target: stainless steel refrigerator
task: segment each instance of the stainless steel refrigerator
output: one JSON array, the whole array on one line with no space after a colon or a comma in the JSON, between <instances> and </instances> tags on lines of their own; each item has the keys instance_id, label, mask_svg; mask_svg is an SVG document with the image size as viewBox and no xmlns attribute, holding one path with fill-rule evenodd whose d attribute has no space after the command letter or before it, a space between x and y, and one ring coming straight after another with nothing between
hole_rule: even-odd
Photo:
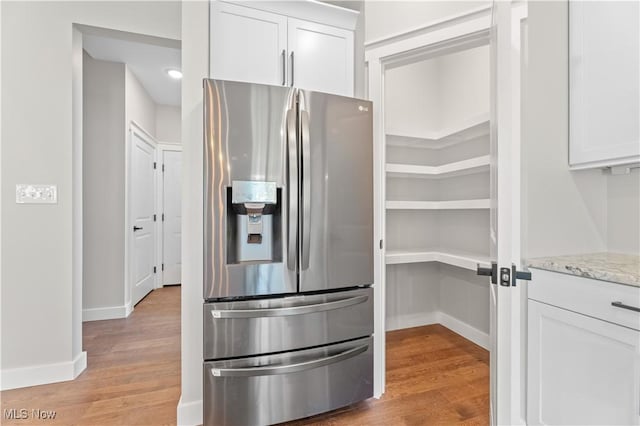
<instances>
[{"instance_id":1,"label":"stainless steel refrigerator","mask_svg":"<svg viewBox=\"0 0 640 426\"><path fill-rule=\"evenodd\" d=\"M204 186L204 418L204 425L256 425L277 423L325 412L369 398L373 393L373 205L372 104L368 101L292 88L215 80L204 80L205 147Z\"/></svg>"}]
</instances>

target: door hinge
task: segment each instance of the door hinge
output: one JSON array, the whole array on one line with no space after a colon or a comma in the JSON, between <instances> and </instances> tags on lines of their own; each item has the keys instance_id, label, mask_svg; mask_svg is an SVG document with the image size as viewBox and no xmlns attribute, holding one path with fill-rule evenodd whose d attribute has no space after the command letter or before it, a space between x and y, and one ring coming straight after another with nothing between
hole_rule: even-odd
<instances>
[{"instance_id":1,"label":"door hinge","mask_svg":"<svg viewBox=\"0 0 640 426\"><path fill-rule=\"evenodd\" d=\"M155 161L153 164L153 169L155 170L157 168L157 164Z\"/></svg>"},{"instance_id":2,"label":"door hinge","mask_svg":"<svg viewBox=\"0 0 640 426\"><path fill-rule=\"evenodd\" d=\"M161 270L164 271L165 267L164 263L162 263L161 266Z\"/></svg>"},{"instance_id":3,"label":"door hinge","mask_svg":"<svg viewBox=\"0 0 640 426\"><path fill-rule=\"evenodd\" d=\"M153 268L153 273L155 274L157 272L157 268L155 265Z\"/></svg>"},{"instance_id":4,"label":"door hinge","mask_svg":"<svg viewBox=\"0 0 640 426\"><path fill-rule=\"evenodd\" d=\"M157 216L155 213L153 216L153 221L156 222L157 220Z\"/></svg>"},{"instance_id":5,"label":"door hinge","mask_svg":"<svg viewBox=\"0 0 640 426\"><path fill-rule=\"evenodd\" d=\"M165 164L162 164L162 172L165 172Z\"/></svg>"},{"instance_id":6,"label":"door hinge","mask_svg":"<svg viewBox=\"0 0 640 426\"><path fill-rule=\"evenodd\" d=\"M165 219L165 215L166 214L162 213L161 218L161 219L164 223Z\"/></svg>"},{"instance_id":7,"label":"door hinge","mask_svg":"<svg viewBox=\"0 0 640 426\"><path fill-rule=\"evenodd\" d=\"M383 242L382 238L379 242L379 248L382 249L383 249Z\"/></svg>"}]
</instances>

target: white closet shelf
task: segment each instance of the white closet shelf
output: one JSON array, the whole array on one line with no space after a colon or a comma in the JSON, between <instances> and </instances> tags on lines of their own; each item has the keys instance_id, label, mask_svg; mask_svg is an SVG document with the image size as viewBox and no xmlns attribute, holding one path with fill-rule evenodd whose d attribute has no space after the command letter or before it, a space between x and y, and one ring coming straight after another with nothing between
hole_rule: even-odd
<instances>
[{"instance_id":1,"label":"white closet shelf","mask_svg":"<svg viewBox=\"0 0 640 426\"><path fill-rule=\"evenodd\" d=\"M435 131L426 132L419 134L410 134L405 132L390 130L386 133L387 137L386 143L390 146L396 146L426 148L437 149L489 135L490 129L489 113L486 113L466 120L452 126Z\"/></svg>"},{"instance_id":2,"label":"white closet shelf","mask_svg":"<svg viewBox=\"0 0 640 426\"><path fill-rule=\"evenodd\" d=\"M484 267L490 267L490 259L486 256L471 253L445 249L440 249L436 250L424 250L426 251L415 250L399 251L401 250L387 251L385 257L385 264L392 264L421 263L424 262L439 262L470 270L476 270L478 264Z\"/></svg>"},{"instance_id":3,"label":"white closet shelf","mask_svg":"<svg viewBox=\"0 0 640 426\"><path fill-rule=\"evenodd\" d=\"M426 166L406 164L386 163L386 169L387 175L391 177L414 177L441 178L458 176L483 172L488 171L490 163L490 155L485 155L461 161L445 164L438 166Z\"/></svg>"},{"instance_id":4,"label":"white closet shelf","mask_svg":"<svg viewBox=\"0 0 640 426\"><path fill-rule=\"evenodd\" d=\"M437 210L470 209L490 209L490 199L475 199L473 200L462 200L440 201L386 201L386 210Z\"/></svg>"}]
</instances>

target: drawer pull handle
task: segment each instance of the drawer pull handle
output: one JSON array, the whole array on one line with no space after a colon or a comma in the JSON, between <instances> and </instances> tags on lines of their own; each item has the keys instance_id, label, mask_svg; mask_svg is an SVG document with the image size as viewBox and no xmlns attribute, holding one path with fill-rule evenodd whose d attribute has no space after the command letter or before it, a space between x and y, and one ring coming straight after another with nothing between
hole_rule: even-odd
<instances>
[{"instance_id":1,"label":"drawer pull handle","mask_svg":"<svg viewBox=\"0 0 640 426\"><path fill-rule=\"evenodd\" d=\"M210 311L214 319L222 318L254 318L299 315L321 312L338 309L362 303L368 300L368 296L358 296L334 301L315 304L278 308L242 309L216 310Z\"/></svg>"},{"instance_id":2,"label":"drawer pull handle","mask_svg":"<svg viewBox=\"0 0 640 426\"><path fill-rule=\"evenodd\" d=\"M368 343L367 345L359 346L331 356L304 362L286 365L280 365L257 367L235 368L211 368L211 374L215 377L243 377L260 376L288 374L313 369L342 361L356 356L366 351L369 347Z\"/></svg>"},{"instance_id":3,"label":"drawer pull handle","mask_svg":"<svg viewBox=\"0 0 640 426\"><path fill-rule=\"evenodd\" d=\"M640 312L640 308L624 304L624 303L618 301L616 302L612 302L611 305L618 308L625 309L637 312Z\"/></svg>"}]
</instances>

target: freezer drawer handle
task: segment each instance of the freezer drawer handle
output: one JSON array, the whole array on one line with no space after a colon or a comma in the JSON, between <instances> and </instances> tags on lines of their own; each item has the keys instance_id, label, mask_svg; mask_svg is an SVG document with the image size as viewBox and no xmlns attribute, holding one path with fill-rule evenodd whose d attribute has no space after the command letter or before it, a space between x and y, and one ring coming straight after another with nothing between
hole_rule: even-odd
<instances>
[{"instance_id":1,"label":"freezer drawer handle","mask_svg":"<svg viewBox=\"0 0 640 426\"><path fill-rule=\"evenodd\" d=\"M312 369L343 361L356 356L368 350L369 345L364 345L347 350L338 354L327 357L299 363L286 365L281 365L261 367L233 368L211 369L212 375L216 377L241 377L262 376L288 374Z\"/></svg>"},{"instance_id":2,"label":"freezer drawer handle","mask_svg":"<svg viewBox=\"0 0 640 426\"><path fill-rule=\"evenodd\" d=\"M213 318L254 318L299 315L321 312L338 309L362 303L368 300L368 296L362 295L330 302L282 308L271 308L238 310L215 310L211 311Z\"/></svg>"}]
</instances>

